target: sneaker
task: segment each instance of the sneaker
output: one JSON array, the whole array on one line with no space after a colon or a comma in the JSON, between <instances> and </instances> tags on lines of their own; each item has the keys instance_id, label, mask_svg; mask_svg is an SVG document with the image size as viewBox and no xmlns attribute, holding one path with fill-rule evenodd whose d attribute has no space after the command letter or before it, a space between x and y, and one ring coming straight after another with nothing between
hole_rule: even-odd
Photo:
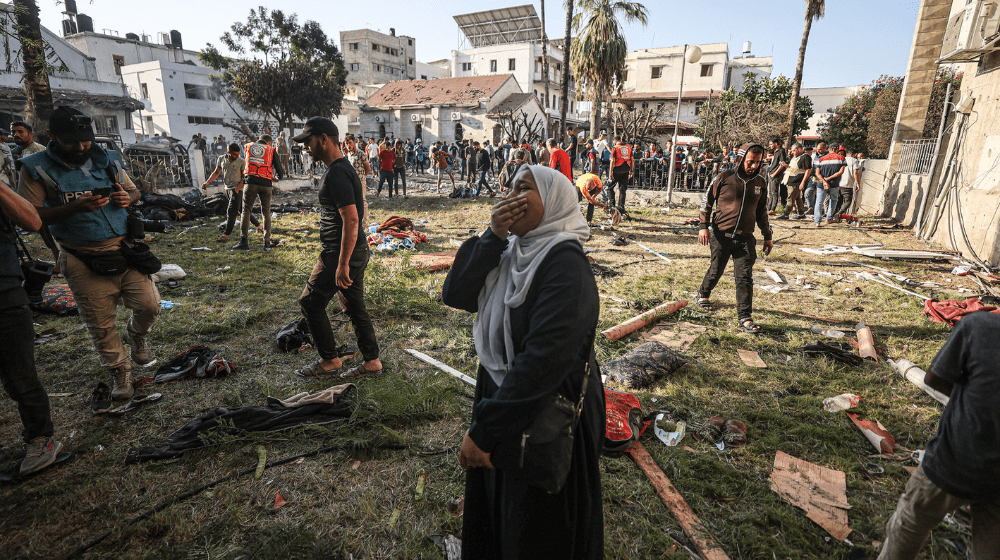
<instances>
[{"instance_id":1,"label":"sneaker","mask_svg":"<svg viewBox=\"0 0 1000 560\"><path fill-rule=\"evenodd\" d=\"M51 437L42 436L34 439L27 446L26 455L20 466L19 474L23 476L41 470L53 463L61 450L62 446L61 442L55 440Z\"/></svg>"},{"instance_id":2,"label":"sneaker","mask_svg":"<svg viewBox=\"0 0 1000 560\"><path fill-rule=\"evenodd\" d=\"M789 216L785 215L782 215L775 217L774 220L789 220Z\"/></svg>"},{"instance_id":3,"label":"sneaker","mask_svg":"<svg viewBox=\"0 0 1000 560\"><path fill-rule=\"evenodd\" d=\"M249 245L247 239L241 237L240 241L231 248L234 250L249 250Z\"/></svg>"},{"instance_id":4,"label":"sneaker","mask_svg":"<svg viewBox=\"0 0 1000 560\"><path fill-rule=\"evenodd\" d=\"M92 411L94 415L106 413L112 407L112 392L110 387L104 382L99 382L92 394L91 401Z\"/></svg>"},{"instance_id":5,"label":"sneaker","mask_svg":"<svg viewBox=\"0 0 1000 560\"><path fill-rule=\"evenodd\" d=\"M110 370L113 376L114 382L113 388L111 392L111 396L113 400L130 400L134 395L134 389L132 383L132 379L131 370L127 367L124 366Z\"/></svg>"},{"instance_id":6,"label":"sneaker","mask_svg":"<svg viewBox=\"0 0 1000 560\"><path fill-rule=\"evenodd\" d=\"M150 364L155 361L151 351L146 341L146 337L142 337L132 336L127 328L122 335L122 342L131 348L131 358L133 362L141 366L145 366Z\"/></svg>"}]
</instances>

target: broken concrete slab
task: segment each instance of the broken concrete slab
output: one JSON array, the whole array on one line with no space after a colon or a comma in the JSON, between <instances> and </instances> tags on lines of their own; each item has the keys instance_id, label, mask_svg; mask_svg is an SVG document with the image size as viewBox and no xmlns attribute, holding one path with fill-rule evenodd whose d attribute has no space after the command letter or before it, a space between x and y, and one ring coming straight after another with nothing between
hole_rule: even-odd
<instances>
[{"instance_id":1,"label":"broken concrete slab","mask_svg":"<svg viewBox=\"0 0 1000 560\"><path fill-rule=\"evenodd\" d=\"M844 541L852 530L848 525L848 511L851 507L846 498L846 476L844 472L826 468L797 458L778 450L775 457L771 480L771 489L783 499L805 511L808 517L839 541Z\"/></svg>"}]
</instances>

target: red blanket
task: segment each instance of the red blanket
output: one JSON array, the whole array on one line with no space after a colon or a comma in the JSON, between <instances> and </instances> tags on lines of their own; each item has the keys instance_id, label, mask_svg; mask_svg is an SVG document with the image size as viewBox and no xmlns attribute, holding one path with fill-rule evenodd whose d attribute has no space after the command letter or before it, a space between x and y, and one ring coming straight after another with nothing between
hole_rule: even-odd
<instances>
[{"instance_id":1,"label":"red blanket","mask_svg":"<svg viewBox=\"0 0 1000 560\"><path fill-rule=\"evenodd\" d=\"M924 312L931 321L948 324L949 326L953 326L964 316L975 312L984 311L1000 314L1000 310L995 307L985 305L977 298L970 298L962 302L954 300L947 300L941 301L930 299L925 302Z\"/></svg>"}]
</instances>

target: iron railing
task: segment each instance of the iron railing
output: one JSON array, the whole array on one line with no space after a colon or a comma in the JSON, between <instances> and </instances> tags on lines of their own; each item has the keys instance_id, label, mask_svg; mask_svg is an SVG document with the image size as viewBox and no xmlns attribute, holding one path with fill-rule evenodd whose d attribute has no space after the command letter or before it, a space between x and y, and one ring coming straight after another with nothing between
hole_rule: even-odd
<instances>
[{"instance_id":1,"label":"iron railing","mask_svg":"<svg viewBox=\"0 0 1000 560\"><path fill-rule=\"evenodd\" d=\"M920 140L904 140L900 154L898 172L906 174L923 175L929 174L933 165L933 159L937 143L937 139L922 139Z\"/></svg>"},{"instance_id":2,"label":"iron railing","mask_svg":"<svg viewBox=\"0 0 1000 560\"><path fill-rule=\"evenodd\" d=\"M640 159L635 162L635 172L629 187L653 190L666 190L669 176L669 165L650 160ZM672 190L680 192L704 192L716 174L716 165L703 165L699 166L683 165L675 174L675 184ZM601 176L603 180L608 178L608 172L602 170Z\"/></svg>"}]
</instances>

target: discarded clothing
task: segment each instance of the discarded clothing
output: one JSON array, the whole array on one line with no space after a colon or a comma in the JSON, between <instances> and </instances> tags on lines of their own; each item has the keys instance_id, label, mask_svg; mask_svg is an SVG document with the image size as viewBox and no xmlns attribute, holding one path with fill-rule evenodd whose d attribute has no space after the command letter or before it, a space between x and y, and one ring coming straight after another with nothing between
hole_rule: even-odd
<instances>
[{"instance_id":1,"label":"discarded clothing","mask_svg":"<svg viewBox=\"0 0 1000 560\"><path fill-rule=\"evenodd\" d=\"M224 377L236 371L236 366L206 346L193 346L159 368L154 375L153 382L161 383L191 376L200 378L211 377Z\"/></svg>"},{"instance_id":2,"label":"discarded clothing","mask_svg":"<svg viewBox=\"0 0 1000 560\"><path fill-rule=\"evenodd\" d=\"M267 396L267 405L279 404L291 408L296 408L312 404L335 404L341 395L351 389L356 387L352 382L327 388L321 391L311 392L302 392L282 400L275 397Z\"/></svg>"},{"instance_id":3,"label":"discarded clothing","mask_svg":"<svg viewBox=\"0 0 1000 560\"><path fill-rule=\"evenodd\" d=\"M55 314L61 316L78 314L77 304L71 290L67 284L59 284L57 285L48 285L43 288L41 301L37 303L32 303L30 306L33 311Z\"/></svg>"},{"instance_id":4,"label":"discarded clothing","mask_svg":"<svg viewBox=\"0 0 1000 560\"><path fill-rule=\"evenodd\" d=\"M410 219L397 216L391 216L376 228L376 233L380 233L384 236L390 236L402 239L409 239L415 244L428 241L426 235L415 230L413 223Z\"/></svg>"},{"instance_id":5,"label":"discarded clothing","mask_svg":"<svg viewBox=\"0 0 1000 560\"><path fill-rule=\"evenodd\" d=\"M633 389L643 389L648 387L658 380L685 365L686 361L676 354L664 344L655 341L642 344L626 354L602 365L601 369L608 377Z\"/></svg>"},{"instance_id":6,"label":"discarded clothing","mask_svg":"<svg viewBox=\"0 0 1000 560\"><path fill-rule=\"evenodd\" d=\"M188 450L200 448L223 440L225 436L241 436L250 432L280 431L308 425L319 425L347 419L351 414L349 393L344 390L330 403L316 403L295 407L287 407L278 402L270 403L266 406L248 406L235 409L216 408L189 422L169 436L165 444L132 448L128 450L124 464L133 464L146 461L167 459L179 456Z\"/></svg>"},{"instance_id":7,"label":"discarded clothing","mask_svg":"<svg viewBox=\"0 0 1000 560\"><path fill-rule=\"evenodd\" d=\"M853 349L850 344L841 342L825 342L819 341L802 347L802 351L807 355L812 357L825 356L843 363L854 366L858 366L864 363L864 359L860 356L853 353Z\"/></svg>"},{"instance_id":8,"label":"discarded clothing","mask_svg":"<svg viewBox=\"0 0 1000 560\"><path fill-rule=\"evenodd\" d=\"M290 352L299 350L313 343L307 320L303 318L291 322L280 329L276 335L276 343L279 349L283 352Z\"/></svg>"},{"instance_id":9,"label":"discarded clothing","mask_svg":"<svg viewBox=\"0 0 1000 560\"><path fill-rule=\"evenodd\" d=\"M604 387L606 407L606 432L603 447L604 454L616 454L624 452L631 448L639 438L642 432L642 411L641 404L635 396L630 393L615 391Z\"/></svg>"},{"instance_id":10,"label":"discarded clothing","mask_svg":"<svg viewBox=\"0 0 1000 560\"><path fill-rule=\"evenodd\" d=\"M940 301L932 299L926 301L923 312L932 322L945 323L952 327L963 317L972 313L983 311L1000 314L1000 310L995 307L983 304L978 298L969 298L962 302L954 300L946 300Z\"/></svg>"}]
</instances>

